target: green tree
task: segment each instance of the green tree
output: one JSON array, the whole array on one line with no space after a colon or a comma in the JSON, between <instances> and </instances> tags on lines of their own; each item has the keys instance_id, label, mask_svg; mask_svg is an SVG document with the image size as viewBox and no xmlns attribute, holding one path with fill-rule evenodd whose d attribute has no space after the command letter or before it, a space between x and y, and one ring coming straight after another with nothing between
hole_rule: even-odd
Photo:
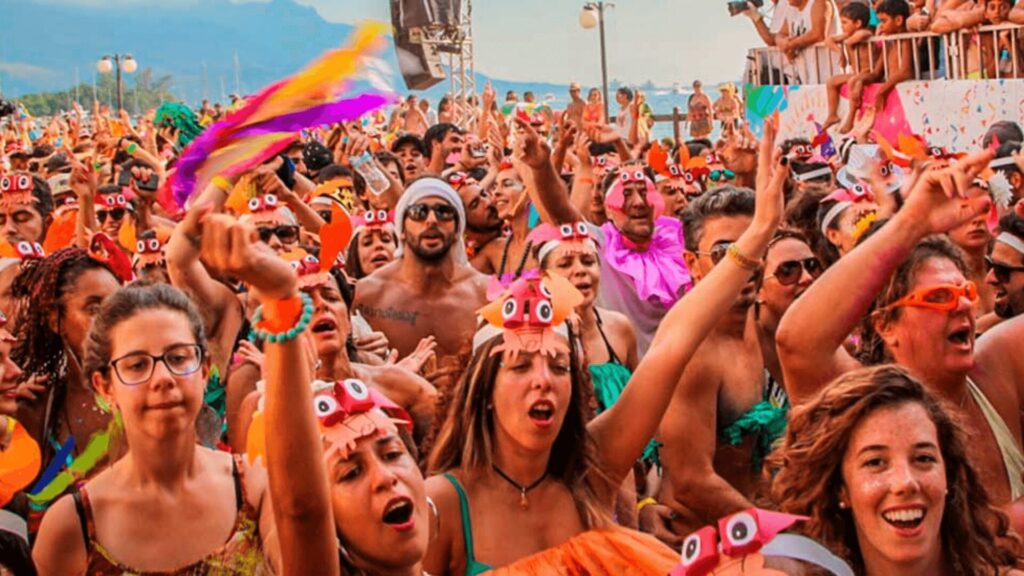
<instances>
[{"instance_id":1,"label":"green tree","mask_svg":"<svg viewBox=\"0 0 1024 576\"><path fill-rule=\"evenodd\" d=\"M130 75L126 74L122 76L123 88L123 107L132 114L140 114L167 101L178 101L170 92L173 81L172 75L165 75L155 78L151 68L145 68ZM76 94L76 88L72 86L65 91L30 94L21 97L17 100L24 104L30 114L40 116L46 116L72 110ZM98 100L112 108L116 107L116 82L113 74L100 74L95 88L92 84L82 83L77 88L77 93L80 105L86 109L90 109L93 101Z\"/></svg>"}]
</instances>

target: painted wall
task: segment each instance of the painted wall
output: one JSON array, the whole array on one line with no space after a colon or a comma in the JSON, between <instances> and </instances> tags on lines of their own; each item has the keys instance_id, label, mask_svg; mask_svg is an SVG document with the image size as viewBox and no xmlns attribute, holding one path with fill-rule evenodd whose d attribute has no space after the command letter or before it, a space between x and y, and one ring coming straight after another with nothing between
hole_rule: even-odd
<instances>
[{"instance_id":1,"label":"painted wall","mask_svg":"<svg viewBox=\"0 0 1024 576\"><path fill-rule=\"evenodd\" d=\"M977 149L985 132L993 122L1009 119L1024 124L1024 80L938 80L908 82L899 85L889 96L885 110L876 120L875 128L892 142L900 132L923 135L930 143L961 151ZM810 138L815 135L814 122L821 122L827 115L826 87L822 85L802 86L747 86L745 90L746 116L755 134L761 135L764 120L778 110L780 114L780 138L803 137ZM872 104L878 85L867 87L863 101ZM840 106L840 115L844 115L849 105L844 93ZM833 138L840 136L832 129Z\"/></svg>"}]
</instances>

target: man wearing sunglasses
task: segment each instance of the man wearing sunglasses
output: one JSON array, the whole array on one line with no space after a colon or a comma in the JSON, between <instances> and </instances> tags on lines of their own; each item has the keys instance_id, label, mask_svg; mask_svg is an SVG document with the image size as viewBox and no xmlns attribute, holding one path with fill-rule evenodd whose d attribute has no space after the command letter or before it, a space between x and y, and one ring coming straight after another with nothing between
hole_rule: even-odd
<instances>
[{"instance_id":1,"label":"man wearing sunglasses","mask_svg":"<svg viewBox=\"0 0 1024 576\"><path fill-rule=\"evenodd\" d=\"M126 218L132 216L129 210L130 206L125 197L122 188L116 185L104 185L99 187L94 203L96 219L99 225L99 231L117 241L119 231Z\"/></svg>"},{"instance_id":2,"label":"man wearing sunglasses","mask_svg":"<svg viewBox=\"0 0 1024 576\"><path fill-rule=\"evenodd\" d=\"M422 338L432 336L436 337L438 362L442 369L459 367L457 355L470 343L476 327L476 310L486 304L486 277L469 266L463 242L466 218L459 195L448 183L438 178L425 177L413 182L406 190L395 209L395 224L400 243L395 260L357 282L354 306L376 331L383 332L402 358L413 353Z\"/></svg>"},{"instance_id":3,"label":"man wearing sunglasses","mask_svg":"<svg viewBox=\"0 0 1024 576\"><path fill-rule=\"evenodd\" d=\"M995 291L995 315L1000 319L1008 319L1024 314L1024 219L1011 212L1000 220L1000 234L996 237L991 253L986 260L988 270L985 280Z\"/></svg>"}]
</instances>

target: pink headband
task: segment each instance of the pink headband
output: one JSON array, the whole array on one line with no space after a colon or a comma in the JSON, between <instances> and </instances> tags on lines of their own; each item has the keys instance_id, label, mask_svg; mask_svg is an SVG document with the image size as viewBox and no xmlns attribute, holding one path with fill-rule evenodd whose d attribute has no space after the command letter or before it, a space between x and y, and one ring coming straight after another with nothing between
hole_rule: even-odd
<instances>
[{"instance_id":1,"label":"pink headband","mask_svg":"<svg viewBox=\"0 0 1024 576\"><path fill-rule=\"evenodd\" d=\"M622 170L606 194L605 203L606 207L621 213L625 202L624 195L624 188L626 184L634 182L643 182L646 188L646 202L653 210L655 220L664 213L665 207L664 199L658 191L655 185L639 167L631 170Z\"/></svg>"}]
</instances>

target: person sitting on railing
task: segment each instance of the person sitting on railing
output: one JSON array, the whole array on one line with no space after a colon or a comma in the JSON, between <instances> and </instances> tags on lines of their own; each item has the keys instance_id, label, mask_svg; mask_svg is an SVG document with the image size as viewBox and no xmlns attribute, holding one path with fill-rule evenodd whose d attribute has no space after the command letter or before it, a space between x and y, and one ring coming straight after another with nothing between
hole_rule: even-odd
<instances>
[{"instance_id":1,"label":"person sitting on railing","mask_svg":"<svg viewBox=\"0 0 1024 576\"><path fill-rule=\"evenodd\" d=\"M881 82L881 86L876 94L873 107L877 115L885 109L888 97L897 84L913 78L912 42L908 40L898 40L893 42L893 46L883 51L884 57L875 59L874 66L868 73L855 75L849 82L850 109L846 119L839 131L844 134L852 130L862 102L864 89L867 84ZM882 0L875 7L878 18L877 35L888 36L906 33L906 21L910 13L910 7L906 0Z\"/></svg>"},{"instance_id":2,"label":"person sitting on railing","mask_svg":"<svg viewBox=\"0 0 1024 576\"><path fill-rule=\"evenodd\" d=\"M874 31L871 25L871 10L868 5L858 2L851 2L841 9L840 14L842 33L828 38L825 43L828 48L839 52L842 72L830 78L827 84L828 114L823 126L823 131L840 122L838 111L841 87L845 84L849 86L852 80L859 75L870 73L872 68L870 49L867 40L873 36Z\"/></svg>"},{"instance_id":3,"label":"person sitting on railing","mask_svg":"<svg viewBox=\"0 0 1024 576\"><path fill-rule=\"evenodd\" d=\"M757 32L767 46L777 48L785 54L787 61L776 64L774 60L758 63L763 76L771 75L770 83L817 83L831 68L829 63L818 58L804 59L805 50L823 41L828 36L839 32L838 27L837 9L834 0L772 0L775 5L770 25L766 24L760 12L754 4L748 1L749 9L743 13L751 19ZM777 69L780 64L784 70Z\"/></svg>"},{"instance_id":4,"label":"person sitting on railing","mask_svg":"<svg viewBox=\"0 0 1024 576\"><path fill-rule=\"evenodd\" d=\"M1020 66L1019 46L1014 45L1016 41L1011 30L998 30L985 32L975 31L965 37L966 61L966 79L1017 77ZM963 2L954 0L943 4L930 27L930 31L940 34L972 29L981 26L995 26L1014 21L1009 19L1013 4L1011 0L978 0ZM1024 11L1018 8L1018 19L1024 23ZM1013 58L1018 58L1018 65L1014 66Z\"/></svg>"}]
</instances>

